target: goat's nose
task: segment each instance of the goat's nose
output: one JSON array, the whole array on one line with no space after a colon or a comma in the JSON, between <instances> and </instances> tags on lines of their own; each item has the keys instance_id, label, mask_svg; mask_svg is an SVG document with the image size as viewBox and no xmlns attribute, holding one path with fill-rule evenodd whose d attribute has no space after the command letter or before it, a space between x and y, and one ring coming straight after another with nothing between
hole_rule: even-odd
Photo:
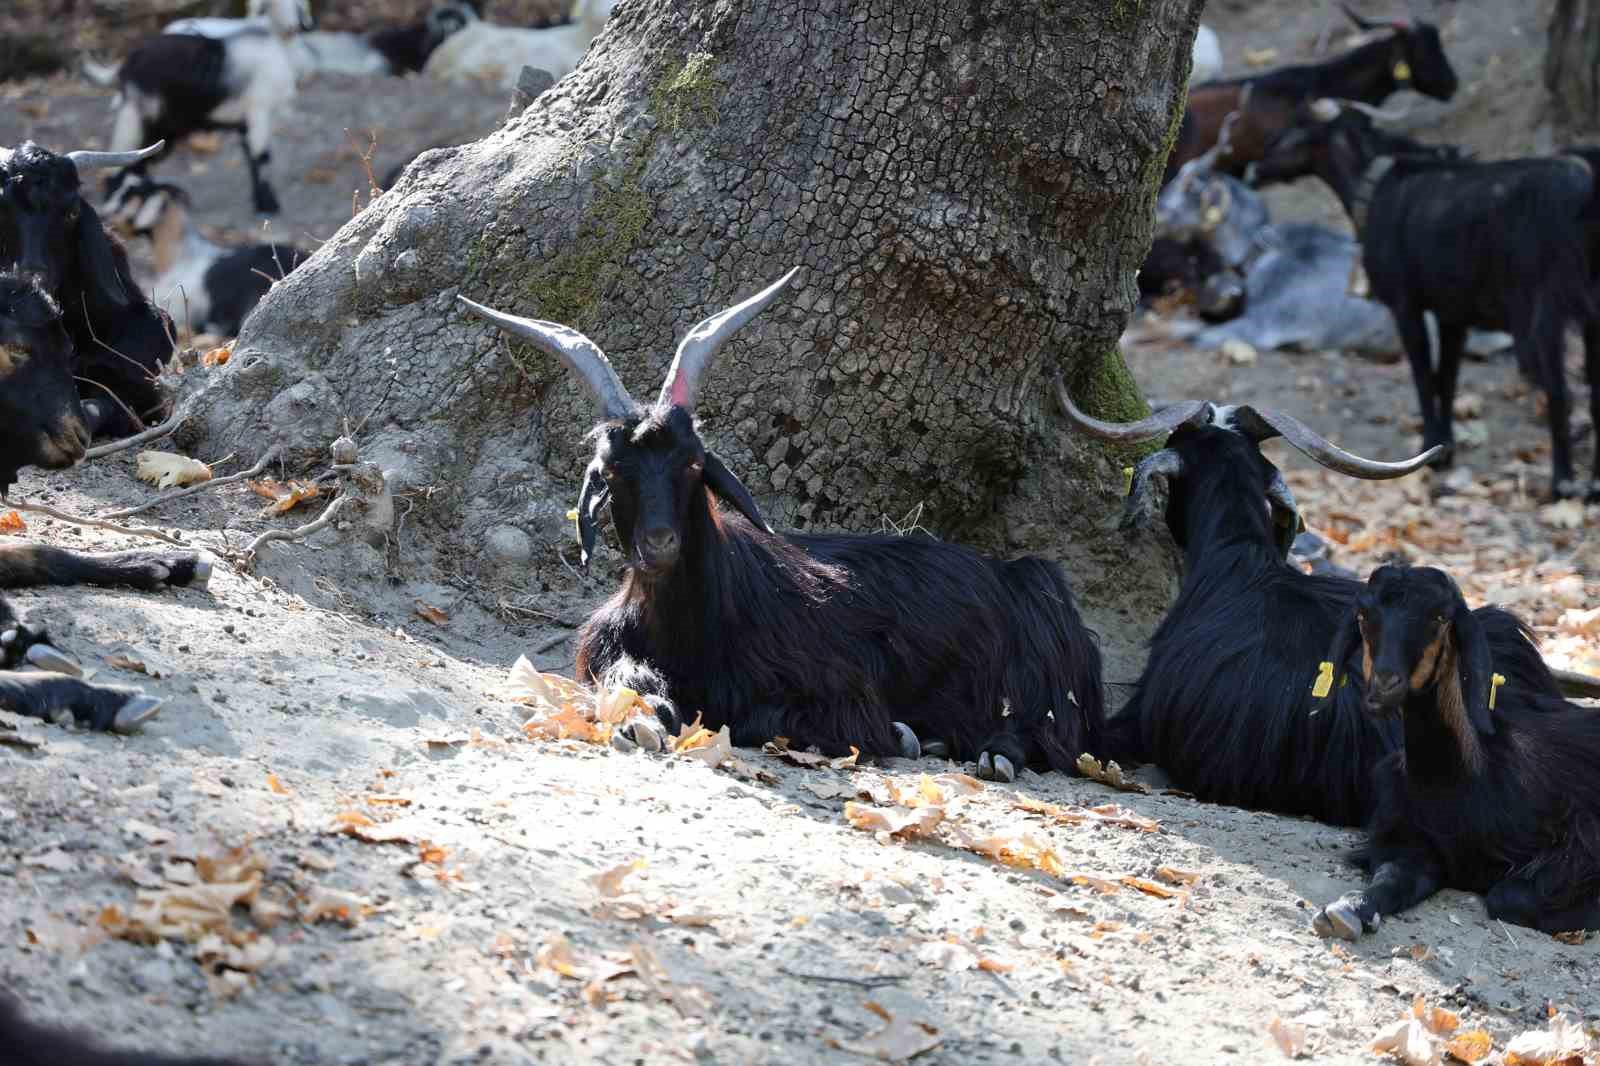
<instances>
[{"instance_id":1,"label":"goat's nose","mask_svg":"<svg viewBox=\"0 0 1600 1066\"><path fill-rule=\"evenodd\" d=\"M1380 697L1390 697L1404 690L1406 683L1405 679L1401 674L1391 671L1380 671L1375 674L1372 683L1373 692Z\"/></svg>"},{"instance_id":2,"label":"goat's nose","mask_svg":"<svg viewBox=\"0 0 1600 1066\"><path fill-rule=\"evenodd\" d=\"M668 527L647 531L644 537L644 545L650 555L657 558L667 558L675 555L678 549L679 541L677 533Z\"/></svg>"}]
</instances>

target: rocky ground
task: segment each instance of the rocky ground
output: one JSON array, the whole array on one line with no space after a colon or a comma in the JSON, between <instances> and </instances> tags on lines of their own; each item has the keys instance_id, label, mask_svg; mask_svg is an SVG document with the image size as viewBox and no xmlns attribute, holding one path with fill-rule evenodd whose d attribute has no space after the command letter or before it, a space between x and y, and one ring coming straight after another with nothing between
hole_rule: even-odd
<instances>
[{"instance_id":1,"label":"rocky ground","mask_svg":"<svg viewBox=\"0 0 1600 1066\"><path fill-rule=\"evenodd\" d=\"M1195 803L1180 795L1028 774L1014 786L975 786L967 766L896 761L877 767L800 766L779 755L701 747L676 755L619 754L589 725L565 740L529 738L506 674L520 654L545 671L571 668L570 629L605 589L606 576L559 572L533 592L460 571L422 529L405 526L388 554L312 543L266 546L248 569L237 555L250 536L304 519L261 517L261 498L234 484L138 517L220 557L211 588L150 594L94 589L19 591L13 601L106 680L142 685L169 702L143 734L125 739L0 717L0 977L36 1014L116 1039L169 1050L223 1050L274 1063L837 1063L854 1054L931 1063L1124 1063L1376 1061L1369 1045L1422 1000L1459 1014L1456 1051L1470 1057L1476 1029L1499 1050L1555 1013L1595 1018L1598 949L1487 921L1479 899L1448 891L1356 945L1330 945L1309 933L1309 911L1357 882L1344 856L1357 834L1296 820ZM1392 551L1471 574L1469 593L1525 611L1557 663L1600 672L1595 509L1541 503L1549 444L1534 403L1507 361L1469 364L1463 381L1466 447L1456 473L1376 487L1333 480L1280 444L1268 445L1336 561L1362 571ZM415 150L481 136L505 111L500 94L405 81L325 82L305 86L275 148L274 171L286 211L272 233L309 244L330 234L368 194L360 149L376 131L378 173ZM1136 322L1126 352L1148 394L1279 405L1358 451L1388 459L1415 447L1407 369L1326 353L1235 361L1170 346ZM1546 3L1489 15L1489 5L1442 4L1447 46L1474 57L1463 100L1435 116L1448 136L1538 138L1532 76ZM107 95L60 79L0 87L0 144L30 136L58 148L93 147L108 129ZM163 169L192 188L201 221L234 238L255 234L237 148L186 150ZM25 477L16 495L89 515L150 500L126 453L65 474ZM1219 0L1212 14L1235 70L1249 49L1304 55L1324 16ZM25 538L108 550L150 543L28 515ZM1304 187L1284 201L1315 215L1321 192ZM223 476L239 463L205 454Z\"/></svg>"}]
</instances>

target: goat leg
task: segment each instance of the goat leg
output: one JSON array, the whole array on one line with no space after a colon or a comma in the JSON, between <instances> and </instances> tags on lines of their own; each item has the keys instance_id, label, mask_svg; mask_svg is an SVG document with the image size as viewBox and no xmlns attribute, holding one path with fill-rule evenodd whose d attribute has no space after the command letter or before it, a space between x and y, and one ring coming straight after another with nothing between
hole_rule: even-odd
<instances>
[{"instance_id":1,"label":"goat leg","mask_svg":"<svg viewBox=\"0 0 1600 1066\"><path fill-rule=\"evenodd\" d=\"M1428 333L1422 311L1396 309L1394 317L1412 372L1423 428L1423 450L1442 444L1446 449L1432 465L1447 468L1453 460L1453 433L1451 425L1452 412L1448 409L1440 410Z\"/></svg>"},{"instance_id":2,"label":"goat leg","mask_svg":"<svg viewBox=\"0 0 1600 1066\"><path fill-rule=\"evenodd\" d=\"M0 589L44 585L76 585L87 584L155 591L168 586L204 588L209 582L213 567L212 559L204 553L185 551L135 550L114 553L92 554L39 545L0 545Z\"/></svg>"},{"instance_id":3,"label":"goat leg","mask_svg":"<svg viewBox=\"0 0 1600 1066\"><path fill-rule=\"evenodd\" d=\"M1437 861L1425 849L1417 848L1393 854L1376 864L1375 872L1366 888L1345 894L1322 909L1313 919L1313 930L1320 936L1357 940L1364 933L1376 930L1381 923L1381 918L1408 909L1437 892L1442 885L1442 872Z\"/></svg>"},{"instance_id":4,"label":"goat leg","mask_svg":"<svg viewBox=\"0 0 1600 1066\"><path fill-rule=\"evenodd\" d=\"M80 724L97 731L131 732L155 715L162 703L159 698L145 695L133 688L89 684L78 679L52 674L0 672L0 708L52 722L59 712L66 711Z\"/></svg>"},{"instance_id":5,"label":"goat leg","mask_svg":"<svg viewBox=\"0 0 1600 1066\"><path fill-rule=\"evenodd\" d=\"M978 759L977 776L985 780L1008 782L1014 781L1018 773L1028 762L1028 750L1021 736L1014 732L1002 732L992 737L981 746Z\"/></svg>"},{"instance_id":6,"label":"goat leg","mask_svg":"<svg viewBox=\"0 0 1600 1066\"><path fill-rule=\"evenodd\" d=\"M1555 906L1539 889L1535 882L1526 878L1511 877L1495 884L1484 897L1488 916L1492 919L1551 933L1585 930L1600 930L1600 900L1590 900L1575 905Z\"/></svg>"},{"instance_id":7,"label":"goat leg","mask_svg":"<svg viewBox=\"0 0 1600 1066\"><path fill-rule=\"evenodd\" d=\"M1587 502L1600 502L1600 323L1592 322L1584 328L1585 372L1590 391L1590 408L1592 431L1592 442L1595 448L1594 478L1589 485L1586 496ZM1595 297L1600 300L1600 292Z\"/></svg>"}]
</instances>

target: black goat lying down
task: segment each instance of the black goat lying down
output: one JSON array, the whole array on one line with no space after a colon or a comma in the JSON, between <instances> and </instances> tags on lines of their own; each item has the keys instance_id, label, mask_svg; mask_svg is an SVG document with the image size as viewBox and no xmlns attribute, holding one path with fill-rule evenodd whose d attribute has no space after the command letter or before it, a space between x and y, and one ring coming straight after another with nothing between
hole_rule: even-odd
<instances>
[{"instance_id":1,"label":"black goat lying down","mask_svg":"<svg viewBox=\"0 0 1600 1066\"><path fill-rule=\"evenodd\" d=\"M64 314L88 428L94 437L126 436L143 428L138 419L163 417L166 401L157 383L162 365L172 356L174 335L170 319L146 300L132 277L123 246L107 233L96 211L80 195L80 172L91 167L116 167L138 162L159 149L160 145L134 152L109 153L80 151L59 155L29 141L14 149L0 148L0 270L38 278Z\"/></svg>"},{"instance_id":2,"label":"black goat lying down","mask_svg":"<svg viewBox=\"0 0 1600 1066\"><path fill-rule=\"evenodd\" d=\"M1354 223L1373 297L1391 309L1410 363L1419 402L1425 446L1443 445L1446 464L1453 446L1452 410L1464 339L1469 326L1506 331L1514 336L1526 369L1548 395L1547 413L1552 442L1552 494L1560 498L1580 491L1574 480L1568 392L1564 370L1564 332L1569 323L1587 327L1596 310L1590 289L1588 241L1593 222L1594 177L1585 161L1571 157L1479 162L1395 149L1395 139L1374 128L1370 115L1344 101L1321 99L1306 104L1295 123L1271 145L1257 172L1275 180L1315 173L1338 195ZM1436 368L1423 317L1429 310L1437 317L1439 350ZM1589 382L1600 385L1600 347L1585 352ZM1600 387L1591 391L1591 413L1600 425ZM1600 499L1600 484L1590 490Z\"/></svg>"},{"instance_id":3,"label":"black goat lying down","mask_svg":"<svg viewBox=\"0 0 1600 1066\"><path fill-rule=\"evenodd\" d=\"M1336 688L1329 705L1312 715L1318 666L1360 587L1355 579L1305 574L1284 562L1299 523L1295 502L1279 471L1260 453L1259 442L1281 435L1304 454L1332 470L1367 479L1393 478L1414 471L1430 458L1431 451L1399 463L1378 463L1341 451L1297 420L1280 412L1188 402L1173 405L1140 422L1124 425L1099 422L1077 410L1061 388L1062 407L1080 430L1102 439L1132 444L1172 433L1163 448L1136 465L1123 518L1125 528L1138 522L1154 481L1167 483L1166 524L1186 555L1186 574L1178 598L1152 638L1147 664L1129 703L1108 721L1107 754L1126 762L1154 762L1200 800L1317 818L1336 825L1361 825L1373 807L1369 784L1373 768L1400 743L1397 730L1364 714L1354 687ZM1487 607L1479 612L1481 626L1512 689L1520 693L1557 694L1555 681L1514 617Z\"/></svg>"},{"instance_id":4,"label":"black goat lying down","mask_svg":"<svg viewBox=\"0 0 1600 1066\"><path fill-rule=\"evenodd\" d=\"M754 747L780 735L828 754L916 755L919 737L930 741L926 750L978 761L981 775L1010 781L1025 764L1069 770L1080 753L1097 748L1103 724L1100 655L1058 566L1038 558L995 561L968 549L919 537L833 535L781 536L770 531L745 487L703 444L692 418L701 380L725 340L778 297L795 271L766 290L696 325L681 343L656 403L649 409L634 402L601 350L581 334L557 324L508 316L463 299L476 313L563 360L598 396L603 412L577 511L584 562L593 550L599 513L608 505L629 566L621 589L584 625L576 659L579 679L633 688L648 697L668 731L699 712L712 729L729 726L734 744Z\"/></svg>"},{"instance_id":5,"label":"black goat lying down","mask_svg":"<svg viewBox=\"0 0 1600 1066\"><path fill-rule=\"evenodd\" d=\"M23 1017L17 1003L8 996L0 995L0 1061L9 1066L239 1066L237 1059L173 1057L142 1052L108 1050L74 1033L41 1027Z\"/></svg>"},{"instance_id":6,"label":"black goat lying down","mask_svg":"<svg viewBox=\"0 0 1600 1066\"><path fill-rule=\"evenodd\" d=\"M31 465L51 470L73 466L84 457L89 438L71 373L71 345L56 303L30 279L0 274L0 497L11 488L21 467ZM132 689L92 684L58 674L81 674L75 663L51 644L45 632L22 624L9 604L0 596L0 707L47 720L63 709L92 728L128 731L153 715L161 703ZM0 588L86 584L112 585L154 590L170 585L205 586L213 564L198 553L137 551L92 555L32 544L0 543ZM26 664L55 672L41 674L16 672Z\"/></svg>"},{"instance_id":7,"label":"black goat lying down","mask_svg":"<svg viewBox=\"0 0 1600 1066\"><path fill-rule=\"evenodd\" d=\"M1370 883L1323 908L1312 922L1317 933L1354 939L1378 926L1381 917L1410 908L1445 886L1486 895L1488 917L1552 932L1600 928L1600 795L1594 772L1600 761L1600 715L1552 696L1502 687L1504 667L1481 623L1483 611L1471 611L1451 577L1435 568L1382 566L1363 587L1332 646L1327 660L1354 674L1365 714L1399 727L1404 743L1380 763L1372 783L1375 800L1364 861L1371 872Z\"/></svg>"}]
</instances>

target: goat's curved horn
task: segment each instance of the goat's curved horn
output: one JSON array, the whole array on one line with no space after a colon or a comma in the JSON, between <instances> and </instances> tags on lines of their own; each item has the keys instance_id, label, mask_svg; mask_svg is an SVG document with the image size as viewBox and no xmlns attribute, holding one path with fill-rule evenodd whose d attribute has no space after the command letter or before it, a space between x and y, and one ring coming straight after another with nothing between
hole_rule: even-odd
<instances>
[{"instance_id":1,"label":"goat's curved horn","mask_svg":"<svg viewBox=\"0 0 1600 1066\"><path fill-rule=\"evenodd\" d=\"M1117 423L1105 422L1088 416L1075 406L1068 393L1061 375L1057 372L1055 379L1057 397L1063 412L1076 427L1088 435L1104 440L1121 443L1138 443L1167 434L1182 425L1204 421L1205 414L1210 405L1205 401L1179 401L1140 421L1132 423Z\"/></svg>"},{"instance_id":2,"label":"goat's curved horn","mask_svg":"<svg viewBox=\"0 0 1600 1066\"><path fill-rule=\"evenodd\" d=\"M1342 103L1367 115L1375 121L1390 122L1398 122L1409 116L1409 107L1401 108L1397 110L1386 110L1355 100L1346 100Z\"/></svg>"},{"instance_id":3,"label":"goat's curved horn","mask_svg":"<svg viewBox=\"0 0 1600 1066\"><path fill-rule=\"evenodd\" d=\"M758 293L733 306L702 320L687 333L679 345L658 397L658 405L676 405L692 413L697 399L701 380L717 352L729 338L775 300L800 268L796 266L777 281Z\"/></svg>"},{"instance_id":4,"label":"goat's curved horn","mask_svg":"<svg viewBox=\"0 0 1600 1066\"><path fill-rule=\"evenodd\" d=\"M1179 453L1168 448L1163 448L1139 461L1133 470L1119 526L1124 530L1137 526L1145 508L1144 502L1148 495L1152 481L1156 479L1167 481L1179 478L1184 474L1183 460Z\"/></svg>"},{"instance_id":5,"label":"goat's curved horn","mask_svg":"<svg viewBox=\"0 0 1600 1066\"><path fill-rule=\"evenodd\" d=\"M1369 480L1383 480L1399 477L1414 472L1443 451L1443 445L1435 445L1417 456L1398 462L1386 462L1371 460L1343 450L1294 417L1272 409L1257 409L1247 405L1241 405L1228 411L1220 421L1231 422L1232 426L1257 442L1281 436L1298 450L1324 467L1352 477Z\"/></svg>"},{"instance_id":6,"label":"goat's curved horn","mask_svg":"<svg viewBox=\"0 0 1600 1066\"><path fill-rule=\"evenodd\" d=\"M516 316L497 311L458 295L458 299L477 315L498 325L506 332L526 340L562 361L586 383L600 402L605 419L624 418L636 412L638 408L602 350L591 340L578 331L556 323Z\"/></svg>"},{"instance_id":7,"label":"goat's curved horn","mask_svg":"<svg viewBox=\"0 0 1600 1066\"><path fill-rule=\"evenodd\" d=\"M66 158L72 162L80 172L87 169L129 166L155 156L164 149L165 141L161 140L145 148L130 151L108 152L81 150L66 153Z\"/></svg>"}]
</instances>

